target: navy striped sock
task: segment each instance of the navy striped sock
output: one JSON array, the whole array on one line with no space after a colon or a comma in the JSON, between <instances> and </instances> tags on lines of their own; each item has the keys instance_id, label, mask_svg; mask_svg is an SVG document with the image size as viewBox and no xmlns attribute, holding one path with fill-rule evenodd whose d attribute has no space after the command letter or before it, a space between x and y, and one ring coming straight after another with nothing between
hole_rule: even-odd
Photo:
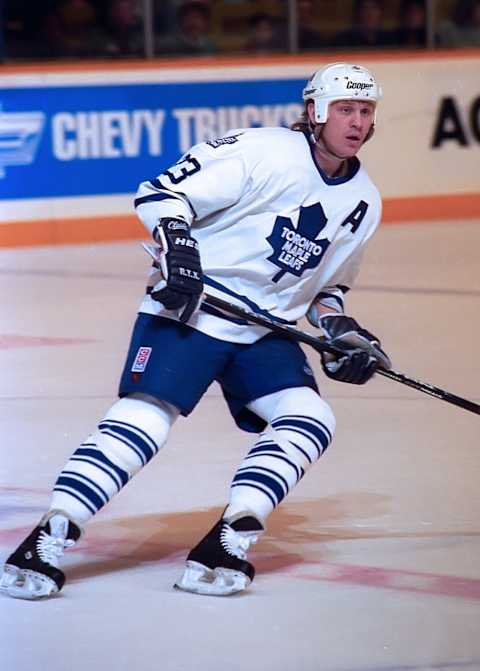
<instances>
[{"instance_id":1,"label":"navy striped sock","mask_svg":"<svg viewBox=\"0 0 480 671\"><path fill-rule=\"evenodd\" d=\"M317 419L303 415L283 415L270 422L273 430L268 430L261 434L255 445L247 455L232 480L229 510L243 509L255 512L263 519L285 498L305 474L306 470L312 466L329 446L332 436L328 426Z\"/></svg>"},{"instance_id":2,"label":"navy striped sock","mask_svg":"<svg viewBox=\"0 0 480 671\"><path fill-rule=\"evenodd\" d=\"M174 418L163 408L136 399L124 398L115 404L104 419L99 423L98 428L74 453L60 474L54 487L51 508L65 511L80 524L84 524L105 505L124 487L133 476L153 458L165 441Z\"/></svg>"}]
</instances>

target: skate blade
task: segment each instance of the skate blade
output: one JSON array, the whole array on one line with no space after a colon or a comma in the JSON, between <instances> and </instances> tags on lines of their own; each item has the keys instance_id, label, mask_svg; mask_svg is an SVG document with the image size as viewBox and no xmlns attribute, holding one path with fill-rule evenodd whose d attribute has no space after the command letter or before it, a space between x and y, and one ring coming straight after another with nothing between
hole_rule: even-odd
<instances>
[{"instance_id":1,"label":"skate blade","mask_svg":"<svg viewBox=\"0 0 480 671\"><path fill-rule=\"evenodd\" d=\"M216 596L226 596L240 592L244 590L250 585L251 581L244 573L220 567L213 570L203 565L193 561L187 561L185 570L181 578L175 583L174 587L181 590L197 594Z\"/></svg>"},{"instance_id":2,"label":"skate blade","mask_svg":"<svg viewBox=\"0 0 480 671\"><path fill-rule=\"evenodd\" d=\"M0 581L0 592L13 598L28 600L37 600L47 598L58 592L58 588L54 581L40 573L34 571L18 569L15 565L5 565L3 574Z\"/></svg>"}]
</instances>

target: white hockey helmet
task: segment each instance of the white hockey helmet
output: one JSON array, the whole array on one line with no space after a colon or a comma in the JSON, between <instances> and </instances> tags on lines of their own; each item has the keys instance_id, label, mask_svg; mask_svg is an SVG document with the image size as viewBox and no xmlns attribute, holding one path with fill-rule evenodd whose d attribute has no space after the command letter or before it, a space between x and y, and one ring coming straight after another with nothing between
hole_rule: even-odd
<instances>
[{"instance_id":1,"label":"white hockey helmet","mask_svg":"<svg viewBox=\"0 0 480 671\"><path fill-rule=\"evenodd\" d=\"M347 63L340 62L330 64L316 71L308 81L303 91L303 101L313 100L314 106L316 123L326 123L328 116L329 103L340 100L362 100L371 101L376 104L382 95L381 88L371 73L364 67Z\"/></svg>"}]
</instances>

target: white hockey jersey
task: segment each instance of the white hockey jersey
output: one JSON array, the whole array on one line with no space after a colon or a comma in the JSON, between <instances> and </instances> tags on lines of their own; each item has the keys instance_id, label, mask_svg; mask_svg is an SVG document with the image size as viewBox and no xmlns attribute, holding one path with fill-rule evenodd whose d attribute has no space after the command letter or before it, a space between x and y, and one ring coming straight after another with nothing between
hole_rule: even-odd
<instances>
[{"instance_id":1,"label":"white hockey jersey","mask_svg":"<svg viewBox=\"0 0 480 671\"><path fill-rule=\"evenodd\" d=\"M152 233L161 217L181 218L191 224L193 237L198 239L206 292L291 325L305 315L312 301L318 296L322 304L343 310L343 296L355 279L364 246L379 224L381 213L381 201L378 191L357 159L351 161L348 176L330 179L317 165L309 139L302 132L281 128L257 128L234 130L226 137L196 145L174 165L157 177L140 185L135 203L138 215L148 230ZM190 319L191 326L214 337L234 342L251 343L267 332L264 328L247 324L235 318L229 319L212 309L203 308ZM177 312L166 310L147 294L139 311L177 319ZM159 280L152 269L151 284Z\"/></svg>"}]
</instances>

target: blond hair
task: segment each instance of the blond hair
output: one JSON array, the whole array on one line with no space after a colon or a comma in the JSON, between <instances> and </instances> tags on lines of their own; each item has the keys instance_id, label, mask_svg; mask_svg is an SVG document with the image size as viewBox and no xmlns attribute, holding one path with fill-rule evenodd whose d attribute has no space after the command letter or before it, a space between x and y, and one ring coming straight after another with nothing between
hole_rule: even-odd
<instances>
[{"instance_id":1,"label":"blond hair","mask_svg":"<svg viewBox=\"0 0 480 671\"><path fill-rule=\"evenodd\" d=\"M304 109L300 116L290 127L291 130L296 131L302 132L308 134L312 141L318 141L322 131L324 124L312 124L309 118L307 110L307 106L309 102L313 102L311 100L307 100L305 103Z\"/></svg>"},{"instance_id":2,"label":"blond hair","mask_svg":"<svg viewBox=\"0 0 480 671\"><path fill-rule=\"evenodd\" d=\"M307 132L311 132L311 129L306 107L306 103L304 109L299 117L294 123L290 125L290 129L294 131Z\"/></svg>"}]
</instances>

